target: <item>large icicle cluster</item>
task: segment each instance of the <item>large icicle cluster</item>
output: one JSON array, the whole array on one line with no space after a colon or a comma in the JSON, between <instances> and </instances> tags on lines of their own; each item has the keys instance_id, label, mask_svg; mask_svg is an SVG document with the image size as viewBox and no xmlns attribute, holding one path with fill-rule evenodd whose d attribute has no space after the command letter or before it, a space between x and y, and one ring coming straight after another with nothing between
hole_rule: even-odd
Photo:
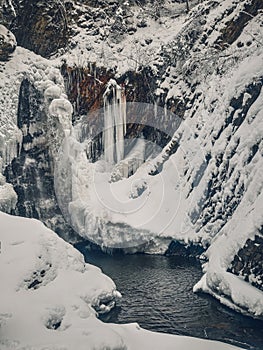
<instances>
[{"instance_id":1,"label":"large icicle cluster","mask_svg":"<svg viewBox=\"0 0 263 350\"><path fill-rule=\"evenodd\" d=\"M126 101L125 94L121 86L119 86L115 80L111 79L107 84L107 88L104 94L104 130L103 134L104 142L104 153L106 161L112 164L120 162L124 157L124 136L126 132Z\"/></svg>"}]
</instances>

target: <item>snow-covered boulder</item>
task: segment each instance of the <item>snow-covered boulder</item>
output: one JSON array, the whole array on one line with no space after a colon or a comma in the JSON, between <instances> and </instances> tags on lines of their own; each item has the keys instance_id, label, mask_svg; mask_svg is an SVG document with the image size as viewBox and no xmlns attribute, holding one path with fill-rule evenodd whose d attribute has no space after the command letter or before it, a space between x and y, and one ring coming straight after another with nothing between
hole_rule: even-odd
<instances>
[{"instance_id":1,"label":"snow-covered boulder","mask_svg":"<svg viewBox=\"0 0 263 350\"><path fill-rule=\"evenodd\" d=\"M96 313L93 307L107 311L115 298L120 296L112 280L103 274L100 269L85 263L83 257L80 253L37 220L11 216L0 212L0 239L1 243L0 260L1 295L0 302L0 350L15 349L40 349L53 350L57 349L100 350L104 349L111 350L157 350L161 349L172 350L176 349L185 350L193 349L198 350L233 350L237 348L227 344L195 338L154 333L141 329L137 324L121 325L105 324L96 318Z\"/></svg>"},{"instance_id":2,"label":"snow-covered boulder","mask_svg":"<svg viewBox=\"0 0 263 350\"><path fill-rule=\"evenodd\" d=\"M57 345L67 344L69 350L74 347L77 337L83 345L76 348L81 349L85 347L84 339L91 340L93 345L101 342L95 329L100 323L96 318L94 307L98 310L110 309L111 301L120 296L112 280L101 273L100 269L85 263L82 255L70 245L66 243L53 232L36 220L14 217L0 213L1 226L0 231L1 250L0 259L0 271L1 281L5 281L1 286L0 317L0 349L11 347L12 341L16 341L16 349L30 344L41 347L48 344ZM112 341L116 346L122 343L117 335L111 334Z\"/></svg>"},{"instance_id":3,"label":"snow-covered boulder","mask_svg":"<svg viewBox=\"0 0 263 350\"><path fill-rule=\"evenodd\" d=\"M11 54L15 51L17 43L16 44L16 39L12 32L10 31L4 26L0 24L0 61L5 61L9 58L10 54Z\"/></svg>"}]
</instances>

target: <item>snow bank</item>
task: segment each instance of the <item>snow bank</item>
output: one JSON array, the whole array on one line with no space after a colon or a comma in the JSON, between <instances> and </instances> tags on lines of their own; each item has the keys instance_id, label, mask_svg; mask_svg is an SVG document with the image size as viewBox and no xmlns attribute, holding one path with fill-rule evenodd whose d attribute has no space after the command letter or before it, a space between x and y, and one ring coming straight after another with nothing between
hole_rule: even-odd
<instances>
[{"instance_id":1,"label":"snow bank","mask_svg":"<svg viewBox=\"0 0 263 350\"><path fill-rule=\"evenodd\" d=\"M256 174L251 178L253 190L251 194L246 193L241 203L232 218L221 231L213 243L205 253L208 261L203 267L205 273L201 280L194 287L194 291L204 291L216 297L222 303L238 311L249 314L252 314L257 317L263 317L263 292L246 282L241 278L226 271L233 259L238 252L240 248L244 246L248 238L254 239L255 235L259 234L259 230L263 223L262 212L261 208L263 201L262 181L259 178L260 174Z\"/></svg>"},{"instance_id":2,"label":"snow bank","mask_svg":"<svg viewBox=\"0 0 263 350\"><path fill-rule=\"evenodd\" d=\"M0 231L1 250L0 255L0 276L2 283L1 288L0 311L0 344L1 350L14 349L35 349L94 350L100 350L104 349L135 350L142 349L146 350L173 349L187 350L191 348L203 350L218 349L218 350L237 349L233 346L217 342L185 337L160 334L149 332L142 329L136 324L124 325L105 324L97 319L93 306L103 311L112 299L119 296L114 283L97 268L84 262L83 256L70 245L61 239L37 220L14 217L0 213L1 226Z\"/></svg>"},{"instance_id":3,"label":"snow bank","mask_svg":"<svg viewBox=\"0 0 263 350\"><path fill-rule=\"evenodd\" d=\"M41 348L45 345L52 344L51 349L66 344L68 349L84 349L86 341L92 348L103 342L95 328L100 326L100 322L96 318L95 311L92 306L98 309L105 309L104 301L108 303L119 295L113 282L106 276L101 273L100 269L85 263L82 255L70 245L66 243L50 230L36 220L13 217L0 213L1 230L0 228L1 249L0 260L1 280L6 282L1 286L0 317L1 328L0 333L0 341L1 347L12 348L12 342L17 341L16 349L29 345ZM112 343L119 347L121 343L120 337L109 331ZM77 346L79 340L81 347Z\"/></svg>"}]
</instances>

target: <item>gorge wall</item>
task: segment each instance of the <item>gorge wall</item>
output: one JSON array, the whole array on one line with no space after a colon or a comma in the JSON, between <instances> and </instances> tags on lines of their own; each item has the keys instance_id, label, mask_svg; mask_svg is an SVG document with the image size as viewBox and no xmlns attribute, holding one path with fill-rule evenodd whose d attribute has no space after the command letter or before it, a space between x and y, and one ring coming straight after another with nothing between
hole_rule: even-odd
<instances>
[{"instance_id":1,"label":"gorge wall","mask_svg":"<svg viewBox=\"0 0 263 350\"><path fill-rule=\"evenodd\" d=\"M164 109L156 128L149 122L152 111L145 113L139 124L136 120L136 108L131 106L131 119L127 126L126 139L128 143L142 135L144 139L158 145L162 151L158 156L149 159L147 172L142 168L134 178L145 182L135 189L138 201L149 192L149 206L154 200L154 190L163 178L172 187L162 203L159 222L170 221L163 231L156 225L144 224L142 233L149 243L147 250L153 253L182 254L182 246L192 254L199 255L204 251L202 258L206 260L204 279L198 288L217 296L224 296L243 311L261 316L261 308L235 299L232 292L234 288L228 277L237 275L258 291L262 291L262 216L259 209L262 204L262 81L262 1L190 1L191 11L186 15L184 3L165 1L160 3L147 1L128 5L118 1L68 1L44 3L38 0L33 6L29 1L3 1L1 11L1 23L15 34L18 47L13 54L14 44L2 60L1 65L3 99L1 103L1 165L7 182L13 184L18 203L14 206L15 194L11 191L6 210L18 215L38 218L64 238L72 240L76 235L66 222L58 205L53 183L56 154L65 136L56 118L51 119L46 105L44 81L50 80L62 90L59 96L52 95L50 101L67 97L73 107L72 125L76 128L87 114L87 130L83 133L82 138L93 137L91 130L96 127L98 110L103 108L103 95L110 79L114 79L125 90L126 102L145 103ZM113 236L116 226L136 236L137 232L129 219L115 217L109 213L109 221ZM95 164L103 153L102 135L98 134L93 141L88 158ZM173 123L172 116L176 117L175 135L161 131L164 124L168 130ZM102 231L105 223L102 219L99 236L102 245L108 243ZM255 298L262 306L262 295ZM171 169L173 163L177 164L176 171ZM88 232L87 227L83 225L83 232ZM3 179L0 186L7 186Z\"/></svg>"}]
</instances>

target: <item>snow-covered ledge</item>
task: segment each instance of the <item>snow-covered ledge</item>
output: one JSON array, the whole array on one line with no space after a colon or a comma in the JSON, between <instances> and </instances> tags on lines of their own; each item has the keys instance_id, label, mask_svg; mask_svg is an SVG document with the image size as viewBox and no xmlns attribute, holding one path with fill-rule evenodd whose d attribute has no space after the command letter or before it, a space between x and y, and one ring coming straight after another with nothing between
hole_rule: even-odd
<instances>
[{"instance_id":1,"label":"snow-covered ledge","mask_svg":"<svg viewBox=\"0 0 263 350\"><path fill-rule=\"evenodd\" d=\"M11 216L0 212L0 238L1 242L0 265L1 292L0 305L0 350L13 349L72 349L76 350L99 349L131 350L178 349L207 349L220 350L237 348L227 344L187 337L159 334L143 330L136 324L122 325L104 324L97 317L93 306L105 308L102 304L103 300L108 301L120 296L113 281L102 273L100 269L85 263L83 257L80 253L37 220Z\"/></svg>"},{"instance_id":2,"label":"snow-covered ledge","mask_svg":"<svg viewBox=\"0 0 263 350\"><path fill-rule=\"evenodd\" d=\"M263 198L261 174L254 174L250 183L251 192L245 194L242 202L235 212L232 218L225 226L214 240L204 255L207 257L208 261L203 267L204 274L202 278L194 287L194 292L203 291L209 293L219 300L223 304L239 312L263 319L263 292L255 287L251 284L244 281L244 279L229 272L227 270L240 248L243 248L248 238L253 239L263 225L262 206ZM263 164L263 160L261 158L261 168Z\"/></svg>"}]
</instances>

